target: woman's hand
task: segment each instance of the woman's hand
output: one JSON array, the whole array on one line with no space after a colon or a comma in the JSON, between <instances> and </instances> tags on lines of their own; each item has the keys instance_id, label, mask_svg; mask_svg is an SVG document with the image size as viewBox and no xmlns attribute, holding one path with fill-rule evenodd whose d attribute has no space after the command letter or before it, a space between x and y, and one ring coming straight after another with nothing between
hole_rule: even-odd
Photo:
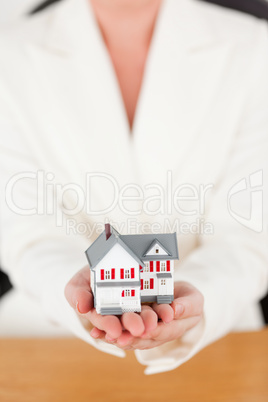
<instances>
[{"instance_id":1,"label":"woman's hand","mask_svg":"<svg viewBox=\"0 0 268 402\"><path fill-rule=\"evenodd\" d=\"M125 313L121 316L121 320L123 331L121 335L115 339L110 338L104 331L98 328L94 328L91 332L92 337L100 339L113 344L124 350L130 350L137 349L141 350L150 349L179 338L188 330L194 327L201 320L203 313L203 308L204 300L202 294L193 286L185 282L176 282L174 285L174 293L175 299L171 305L165 304L159 305L155 303L152 307L146 306L142 306L142 310L140 314L134 313ZM138 329L138 320L137 316L142 320L144 327L144 332L138 335L134 333L134 328ZM142 326L142 322L139 327L141 333Z\"/></svg>"},{"instance_id":2,"label":"woman's hand","mask_svg":"<svg viewBox=\"0 0 268 402\"><path fill-rule=\"evenodd\" d=\"M114 338L118 338L122 333L122 326L119 318L115 316L102 316L96 313L94 306L94 298L91 290L90 277L90 269L88 265L74 275L72 279L68 283L65 288L65 296L70 305L71 305L80 317L85 325L85 318L95 327L107 334L108 337Z\"/></svg>"},{"instance_id":3,"label":"woman's hand","mask_svg":"<svg viewBox=\"0 0 268 402\"><path fill-rule=\"evenodd\" d=\"M101 339L106 342L111 343L122 349L149 349L179 338L188 330L192 328L201 320L203 313L203 306L204 302L202 294L193 286L185 282L176 282L174 285L174 300L171 305L165 304L159 305L155 303L150 307L143 304L141 313L124 313L121 317L113 316L102 316L96 313L93 302L93 297L90 286L90 270L88 266L80 271L70 280L65 289L65 294L70 305L74 308L81 318L90 322L94 327L91 331L91 336L96 339Z\"/></svg>"}]
</instances>

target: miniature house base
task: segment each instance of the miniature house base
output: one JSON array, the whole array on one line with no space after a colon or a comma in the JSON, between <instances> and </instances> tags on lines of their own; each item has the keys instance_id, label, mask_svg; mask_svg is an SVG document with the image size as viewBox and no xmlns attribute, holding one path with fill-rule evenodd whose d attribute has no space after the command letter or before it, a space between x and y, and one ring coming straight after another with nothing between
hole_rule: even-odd
<instances>
[{"instance_id":1,"label":"miniature house base","mask_svg":"<svg viewBox=\"0 0 268 402\"><path fill-rule=\"evenodd\" d=\"M142 302L171 303L174 298L174 261L179 258L178 253L176 233L168 234L120 235L111 225L105 224L105 230L86 251L86 255L88 260L91 272L91 285L94 298L94 306L98 314L105 315L120 315L126 312L140 312Z\"/></svg>"}]
</instances>

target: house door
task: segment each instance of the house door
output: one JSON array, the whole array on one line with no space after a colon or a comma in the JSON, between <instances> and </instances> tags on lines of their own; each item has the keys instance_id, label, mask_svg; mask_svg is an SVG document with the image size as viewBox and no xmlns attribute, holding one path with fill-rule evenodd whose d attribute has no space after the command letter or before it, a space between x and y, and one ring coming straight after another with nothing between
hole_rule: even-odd
<instances>
[{"instance_id":1,"label":"house door","mask_svg":"<svg viewBox=\"0 0 268 402\"><path fill-rule=\"evenodd\" d=\"M167 295L167 283L165 278L161 279L159 279L159 295Z\"/></svg>"},{"instance_id":2,"label":"house door","mask_svg":"<svg viewBox=\"0 0 268 402\"><path fill-rule=\"evenodd\" d=\"M101 292L100 302L102 306L110 306L119 304L119 300L118 293L117 289L103 289L102 294Z\"/></svg>"}]
</instances>

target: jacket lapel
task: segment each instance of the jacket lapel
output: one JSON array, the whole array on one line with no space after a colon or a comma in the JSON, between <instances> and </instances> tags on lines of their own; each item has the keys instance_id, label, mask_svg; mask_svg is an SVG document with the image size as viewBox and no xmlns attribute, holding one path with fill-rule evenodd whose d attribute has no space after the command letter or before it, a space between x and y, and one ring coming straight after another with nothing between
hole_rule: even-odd
<instances>
[{"instance_id":1,"label":"jacket lapel","mask_svg":"<svg viewBox=\"0 0 268 402\"><path fill-rule=\"evenodd\" d=\"M187 0L166 0L163 5L159 18L148 59L142 90L140 96L134 127L133 141L137 158L139 162L140 177L146 182L165 182L167 170L172 170L179 180L185 179L189 180L191 168L187 163L196 147L205 142L210 143L211 131L205 129L204 122L212 118L213 102L223 71L227 55L229 50L213 31L198 9L198 5L195 1ZM194 171L198 170L194 165Z\"/></svg>"},{"instance_id":2,"label":"jacket lapel","mask_svg":"<svg viewBox=\"0 0 268 402\"><path fill-rule=\"evenodd\" d=\"M40 42L43 48L63 60L61 67L63 78L62 86L68 85L72 103L80 103L76 115L68 116L66 150L71 148L76 158L77 172L86 171L110 173L119 185L136 182L141 185L154 182L161 184L165 182L168 169L177 176L177 180L190 180L191 167L188 162L192 155L198 154L205 143L210 144L213 150L213 130L206 130L204 120L209 119L216 91L220 81L229 49L204 18L199 9L200 5L194 0L165 0L160 11L151 45L131 137L119 87L113 67L93 14L86 0L66 0L53 15L53 21L49 22L48 30ZM110 192L108 183L107 188L98 185L92 189L100 205L105 203L105 195ZM79 142L73 134L73 129L79 132ZM58 115L58 123L63 120L65 116ZM52 84L56 88L58 74ZM77 79L73 80L73 72L77 75ZM196 165L192 170L196 173ZM204 81L206 88L204 92Z\"/></svg>"},{"instance_id":3,"label":"jacket lapel","mask_svg":"<svg viewBox=\"0 0 268 402\"><path fill-rule=\"evenodd\" d=\"M68 122L65 127L65 142L62 148L72 149L73 156L76 155L76 162L77 170L100 173L106 173L113 177L120 186L135 179L135 169L133 169L133 153L130 141L129 129L123 102L113 67L90 6L86 0L65 0L53 13L53 20L49 22L46 34L41 42L42 48L51 53L50 63L54 60L60 61L60 71L55 71L55 80L52 71L49 76L52 81L52 85L62 103L54 107L58 112L57 122ZM104 188L97 188L93 190L100 194L99 199L103 198ZM68 95L63 97L61 87L68 88ZM68 116L61 115L62 110L69 110ZM73 105L76 110L71 110Z\"/></svg>"}]
</instances>

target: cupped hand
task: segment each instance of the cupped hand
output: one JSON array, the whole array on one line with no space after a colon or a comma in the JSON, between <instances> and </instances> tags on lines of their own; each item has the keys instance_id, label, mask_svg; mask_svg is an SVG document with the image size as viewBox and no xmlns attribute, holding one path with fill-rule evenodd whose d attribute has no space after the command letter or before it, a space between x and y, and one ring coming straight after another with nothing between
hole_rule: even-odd
<instances>
[{"instance_id":1,"label":"cupped hand","mask_svg":"<svg viewBox=\"0 0 268 402\"><path fill-rule=\"evenodd\" d=\"M134 335L133 330L134 316L139 314L133 313L124 313L121 317L122 326L124 330L120 336L116 339L112 339L102 330L98 328L94 328L91 332L92 337L100 339L113 344L124 350L133 350L137 349L141 350L150 349L180 338L184 333L198 324L203 315L204 298L202 294L193 286L186 282L176 282L174 285L174 300L171 305L165 304L159 304L154 303L152 307L146 306L142 306L142 310L139 316L142 320L144 325L144 332L140 335Z\"/></svg>"},{"instance_id":2,"label":"cupped hand","mask_svg":"<svg viewBox=\"0 0 268 402\"><path fill-rule=\"evenodd\" d=\"M121 317L115 316L104 316L97 314L94 307L93 296L90 285L90 270L88 266L78 272L67 284L65 290L65 295L69 303L75 310L80 317L90 322L93 327L90 333L93 338L97 339L101 339L105 342L111 343L122 349L149 349L179 338L187 331L195 326L202 319L204 300L202 294L193 286L186 282L175 282L174 287L174 300L171 305L154 303L152 306L143 305L141 309L141 313L124 313Z\"/></svg>"},{"instance_id":3,"label":"cupped hand","mask_svg":"<svg viewBox=\"0 0 268 402\"><path fill-rule=\"evenodd\" d=\"M91 290L90 277L90 269L88 265L75 274L72 278L67 284L65 288L65 297L69 303L80 317L84 319L83 321L84 323L86 318L93 326L106 333L108 337L114 338L118 338L122 333L122 325L119 318L115 316L102 316L97 313L94 307L94 299L93 294Z\"/></svg>"}]
</instances>

